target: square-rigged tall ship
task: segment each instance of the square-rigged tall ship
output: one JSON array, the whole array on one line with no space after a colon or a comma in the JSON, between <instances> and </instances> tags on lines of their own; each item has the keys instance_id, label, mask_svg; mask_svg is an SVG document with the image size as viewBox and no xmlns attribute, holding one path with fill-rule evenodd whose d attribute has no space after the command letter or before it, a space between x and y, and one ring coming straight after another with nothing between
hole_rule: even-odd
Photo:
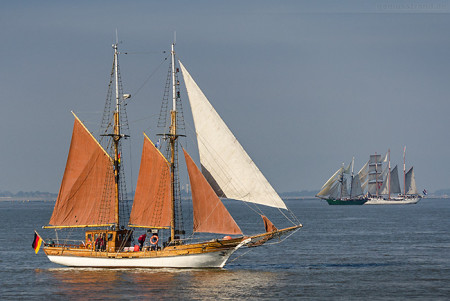
<instances>
[{"instance_id":1,"label":"square-rigged tall ship","mask_svg":"<svg viewBox=\"0 0 450 301\"><path fill-rule=\"evenodd\" d=\"M47 239L44 243L44 250L50 261L61 265L77 267L222 268L234 251L244 247L256 247L290 232L294 232L302 226L253 162L181 63L175 59L174 43L171 48L168 82L162 107L169 117L165 133L160 135L166 144L166 157L145 134L137 185L130 214L126 216L125 209L126 197L123 162L121 157L122 141L128 136L122 132L127 128L125 106L126 99L131 95L123 94L118 62L118 43L114 43L113 65L103 120L104 128L101 141L97 141L75 114L73 133L66 166L57 200L47 228L54 228L57 239ZM197 137L202 173L187 152L183 149L192 192L193 232L188 238L179 221L181 207L178 161L179 138L183 136L178 130L182 120L178 74L180 66L192 111ZM261 215L265 232L245 236L219 197L241 200L250 208L249 212ZM291 225L283 229L277 229L261 210L266 206L277 208ZM74 228L85 229L83 237L78 242L59 239L58 231L69 231ZM203 241L196 238L196 233L214 233L218 238ZM136 228L144 229L150 238L143 235L138 239L140 246L134 243ZM171 94L172 110L167 110Z\"/></svg>"}]
</instances>

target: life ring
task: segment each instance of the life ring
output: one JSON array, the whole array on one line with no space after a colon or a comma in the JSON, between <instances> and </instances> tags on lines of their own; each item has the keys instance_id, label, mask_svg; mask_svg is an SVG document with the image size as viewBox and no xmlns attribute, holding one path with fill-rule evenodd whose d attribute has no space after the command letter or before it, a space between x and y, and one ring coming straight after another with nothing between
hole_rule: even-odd
<instances>
[{"instance_id":1,"label":"life ring","mask_svg":"<svg viewBox=\"0 0 450 301\"><path fill-rule=\"evenodd\" d=\"M159 239L157 235L153 235L150 239L150 243L153 245L156 245L157 244Z\"/></svg>"}]
</instances>

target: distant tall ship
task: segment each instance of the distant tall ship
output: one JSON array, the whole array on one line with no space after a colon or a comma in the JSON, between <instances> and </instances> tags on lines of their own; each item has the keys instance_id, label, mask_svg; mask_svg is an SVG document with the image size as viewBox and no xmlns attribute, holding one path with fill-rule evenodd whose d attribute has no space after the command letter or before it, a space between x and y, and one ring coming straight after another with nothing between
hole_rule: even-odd
<instances>
[{"instance_id":1,"label":"distant tall ship","mask_svg":"<svg viewBox=\"0 0 450 301\"><path fill-rule=\"evenodd\" d=\"M414 169L412 166L406 173L406 147L404 147L403 156L403 191L401 190L397 165L391 169L390 150L387 153L382 159L381 155L371 155L369 161L369 168L368 201L364 204L371 205L411 204L416 204L422 197L418 192L415 180ZM382 166L383 162L388 162L387 166L383 169Z\"/></svg>"},{"instance_id":2,"label":"distant tall ship","mask_svg":"<svg viewBox=\"0 0 450 301\"><path fill-rule=\"evenodd\" d=\"M331 205L380 205L403 204L415 204L423 197L418 192L416 185L413 166L406 172L406 146L403 153L403 191L401 188L397 164L391 169L390 150L383 156L379 154L370 155L369 159L355 176L353 172L354 164L354 159L345 169L344 163L323 186L316 197L326 200ZM383 163L387 163L386 167L383 168Z\"/></svg>"},{"instance_id":3,"label":"distant tall ship","mask_svg":"<svg viewBox=\"0 0 450 301\"><path fill-rule=\"evenodd\" d=\"M364 186L360 184L366 182L367 174L367 163L355 176L353 171L354 167L354 157L346 169L343 164L322 187L320 192L315 196L327 201L329 205L363 205L368 199L363 192ZM348 182L350 182L350 187L348 187Z\"/></svg>"}]
</instances>

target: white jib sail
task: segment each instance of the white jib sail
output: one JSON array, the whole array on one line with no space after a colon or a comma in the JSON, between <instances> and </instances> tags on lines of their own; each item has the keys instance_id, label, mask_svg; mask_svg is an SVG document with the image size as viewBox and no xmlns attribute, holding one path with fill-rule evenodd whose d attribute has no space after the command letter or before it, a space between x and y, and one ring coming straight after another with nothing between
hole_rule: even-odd
<instances>
[{"instance_id":1,"label":"white jib sail","mask_svg":"<svg viewBox=\"0 0 450 301\"><path fill-rule=\"evenodd\" d=\"M202 167L202 173L219 196L278 208L287 209L285 204L243 148L218 114L208 100L186 69L180 62L180 64L193 116L197 137L200 159Z\"/></svg>"},{"instance_id":2,"label":"white jib sail","mask_svg":"<svg viewBox=\"0 0 450 301\"><path fill-rule=\"evenodd\" d=\"M334 173L322 187L320 192L316 195L319 196L329 196L330 194L331 188L333 185L338 179L343 171L343 168L341 167Z\"/></svg>"}]
</instances>

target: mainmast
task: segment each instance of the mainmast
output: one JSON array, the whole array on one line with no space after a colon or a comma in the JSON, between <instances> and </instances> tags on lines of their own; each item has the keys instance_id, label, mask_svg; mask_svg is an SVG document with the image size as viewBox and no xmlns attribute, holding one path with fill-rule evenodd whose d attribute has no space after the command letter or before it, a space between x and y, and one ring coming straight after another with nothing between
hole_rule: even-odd
<instances>
[{"instance_id":1,"label":"mainmast","mask_svg":"<svg viewBox=\"0 0 450 301\"><path fill-rule=\"evenodd\" d=\"M119 229L119 170L120 166L119 155L119 142L121 138L120 129L120 120L119 115L120 107L119 85L118 66L118 42L117 31L116 33L116 43L112 45L114 52L114 62L115 84L115 97L116 101L114 114L114 132L112 136L114 145L114 173L115 183L114 181L115 189L115 223L116 229Z\"/></svg>"},{"instance_id":2,"label":"mainmast","mask_svg":"<svg viewBox=\"0 0 450 301\"><path fill-rule=\"evenodd\" d=\"M177 138L177 126L176 122L177 118L176 103L177 96L176 89L176 82L175 53L174 48L175 44L175 40L171 46L172 73L172 107L171 114L170 136L170 155L171 177L171 232L171 241L175 240L175 204L176 200L175 198L176 194L175 179L175 145Z\"/></svg>"}]
</instances>

